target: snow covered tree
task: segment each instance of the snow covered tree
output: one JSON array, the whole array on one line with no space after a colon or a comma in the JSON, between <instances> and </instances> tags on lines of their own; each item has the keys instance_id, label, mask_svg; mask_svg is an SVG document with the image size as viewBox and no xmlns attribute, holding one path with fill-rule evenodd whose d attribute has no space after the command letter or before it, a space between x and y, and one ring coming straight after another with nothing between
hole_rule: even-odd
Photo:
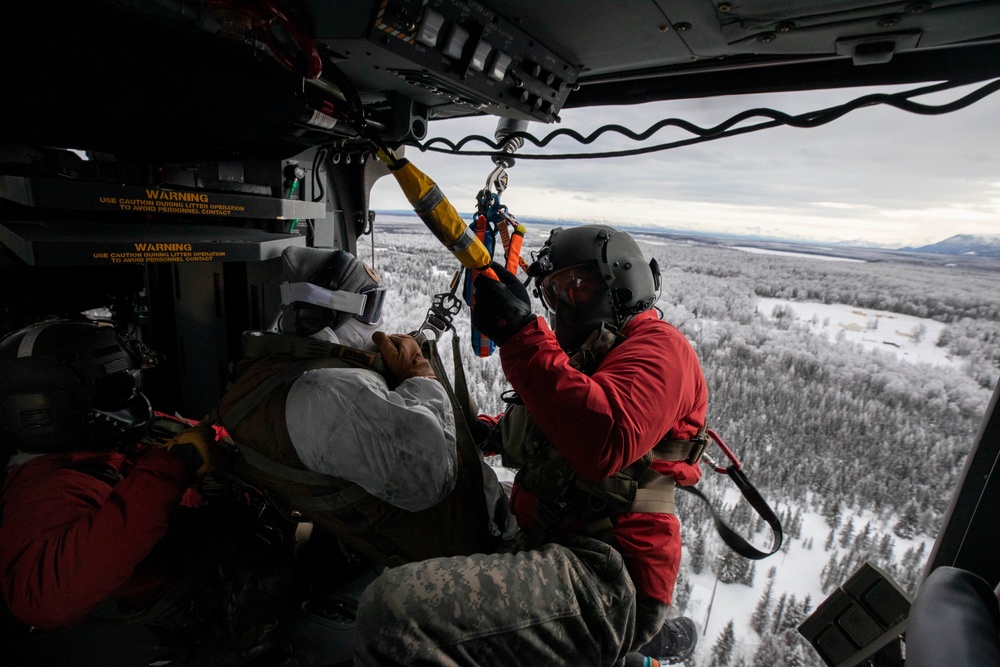
<instances>
[{"instance_id":1,"label":"snow covered tree","mask_svg":"<svg viewBox=\"0 0 1000 667\"><path fill-rule=\"evenodd\" d=\"M840 583L841 576L838 558L838 551L834 551L830 556L826 564L822 570L820 576L822 591L825 595L836 585Z\"/></svg>"},{"instance_id":2,"label":"snow covered tree","mask_svg":"<svg viewBox=\"0 0 1000 667\"><path fill-rule=\"evenodd\" d=\"M770 578L759 600L751 617L750 622L751 626L759 635L763 634L769 623L770 619L770 609L774 580Z\"/></svg>"},{"instance_id":3,"label":"snow covered tree","mask_svg":"<svg viewBox=\"0 0 1000 667\"><path fill-rule=\"evenodd\" d=\"M852 516L842 531L839 543L841 547L847 548L852 542L854 535L854 520Z\"/></svg>"},{"instance_id":4,"label":"snow covered tree","mask_svg":"<svg viewBox=\"0 0 1000 667\"><path fill-rule=\"evenodd\" d=\"M772 637L762 641L754 655L752 660L751 667L775 667L781 663L782 652L776 644Z\"/></svg>"},{"instance_id":5,"label":"snow covered tree","mask_svg":"<svg viewBox=\"0 0 1000 667\"><path fill-rule=\"evenodd\" d=\"M741 583L744 576L743 571L744 566L742 557L732 550L727 549L724 556L719 564L717 574L721 583Z\"/></svg>"},{"instance_id":6,"label":"snow covered tree","mask_svg":"<svg viewBox=\"0 0 1000 667\"><path fill-rule=\"evenodd\" d=\"M694 574L701 574L704 569L706 553L705 552L705 542L700 533L698 533L691 546L690 555L690 563L691 569Z\"/></svg>"},{"instance_id":7,"label":"snow covered tree","mask_svg":"<svg viewBox=\"0 0 1000 667\"><path fill-rule=\"evenodd\" d=\"M873 528L870 522L866 522L864 528L855 536L854 545L857 551L861 553L867 553L871 550L873 541L872 534Z\"/></svg>"},{"instance_id":8,"label":"snow covered tree","mask_svg":"<svg viewBox=\"0 0 1000 667\"><path fill-rule=\"evenodd\" d=\"M711 651L711 660L708 667L726 667L729 663L735 641L733 619L729 621L719 636Z\"/></svg>"},{"instance_id":9,"label":"snow covered tree","mask_svg":"<svg viewBox=\"0 0 1000 667\"><path fill-rule=\"evenodd\" d=\"M919 526L920 518L919 513L919 509L915 501L912 500L906 504L892 531L899 537L905 539L909 539L913 538Z\"/></svg>"},{"instance_id":10,"label":"snow covered tree","mask_svg":"<svg viewBox=\"0 0 1000 667\"><path fill-rule=\"evenodd\" d=\"M793 643L790 651L788 651L784 658L784 667L808 667L811 662L802 643L798 641Z\"/></svg>"},{"instance_id":11,"label":"snow covered tree","mask_svg":"<svg viewBox=\"0 0 1000 667\"><path fill-rule=\"evenodd\" d=\"M787 601L787 595L784 591L780 597L773 616L772 626L772 632L776 634L782 629L783 618Z\"/></svg>"},{"instance_id":12,"label":"snow covered tree","mask_svg":"<svg viewBox=\"0 0 1000 667\"><path fill-rule=\"evenodd\" d=\"M679 612L684 612L690 599L692 589L691 584L687 582L686 578L679 574L678 579L675 586L672 604Z\"/></svg>"},{"instance_id":13,"label":"snow covered tree","mask_svg":"<svg viewBox=\"0 0 1000 667\"><path fill-rule=\"evenodd\" d=\"M784 618L782 620L780 629L785 630L795 630L802 621L806 618L805 605L809 604L808 601L803 603L798 602L795 595L792 595L785 608Z\"/></svg>"},{"instance_id":14,"label":"snow covered tree","mask_svg":"<svg viewBox=\"0 0 1000 667\"><path fill-rule=\"evenodd\" d=\"M801 534L803 519L803 511L801 506L797 506L793 515L791 513L789 524L786 532L790 535L796 538L800 538Z\"/></svg>"},{"instance_id":15,"label":"snow covered tree","mask_svg":"<svg viewBox=\"0 0 1000 667\"><path fill-rule=\"evenodd\" d=\"M890 533L885 533L879 543L877 554L884 564L891 564L894 560L894 555L895 541Z\"/></svg>"},{"instance_id":16,"label":"snow covered tree","mask_svg":"<svg viewBox=\"0 0 1000 667\"><path fill-rule=\"evenodd\" d=\"M740 582L745 585L752 588L753 587L756 574L756 562L744 560L743 565L743 573Z\"/></svg>"},{"instance_id":17,"label":"snow covered tree","mask_svg":"<svg viewBox=\"0 0 1000 667\"><path fill-rule=\"evenodd\" d=\"M828 551L834 546L836 537L836 527L830 529L830 531L824 544L824 550Z\"/></svg>"}]
</instances>

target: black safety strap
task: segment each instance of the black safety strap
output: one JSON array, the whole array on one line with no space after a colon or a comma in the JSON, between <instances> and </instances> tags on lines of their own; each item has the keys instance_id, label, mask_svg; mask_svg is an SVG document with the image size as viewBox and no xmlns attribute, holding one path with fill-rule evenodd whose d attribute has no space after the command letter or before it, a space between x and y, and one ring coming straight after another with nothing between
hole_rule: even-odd
<instances>
[{"instance_id":1,"label":"black safety strap","mask_svg":"<svg viewBox=\"0 0 1000 667\"><path fill-rule=\"evenodd\" d=\"M292 467L277 462L249 447L236 443L237 448L248 465L264 473L281 480L318 488L333 488L332 484L342 482L333 476ZM368 493L361 487L354 484L350 484L336 492L313 495L283 493L288 502L298 510L335 511L354 504L368 497Z\"/></svg>"},{"instance_id":2,"label":"black safety strap","mask_svg":"<svg viewBox=\"0 0 1000 667\"><path fill-rule=\"evenodd\" d=\"M751 506L768 524L772 531L773 542L770 551L766 552L759 550L753 546L731 528L718 514L707 497L699 490L693 486L680 486L681 489L696 496L706 503L712 515L718 532L724 543L744 557L753 560L761 560L777 552L781 547L783 540L783 532L780 521L777 516L743 472L735 466L729 466L725 471L740 490L744 497Z\"/></svg>"},{"instance_id":3,"label":"black safety strap","mask_svg":"<svg viewBox=\"0 0 1000 667\"><path fill-rule=\"evenodd\" d=\"M471 397L462 361L458 336L453 333L451 341L454 370L454 388L450 383L439 353L436 341L419 332L414 338L421 344L424 355L428 360L438 379L444 387L456 412L462 413L471 433L477 420L478 410Z\"/></svg>"}]
</instances>

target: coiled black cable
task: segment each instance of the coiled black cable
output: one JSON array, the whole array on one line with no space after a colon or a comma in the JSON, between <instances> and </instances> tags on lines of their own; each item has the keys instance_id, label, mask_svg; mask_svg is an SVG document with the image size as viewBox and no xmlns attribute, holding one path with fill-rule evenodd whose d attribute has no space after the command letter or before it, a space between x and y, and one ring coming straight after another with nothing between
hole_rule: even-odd
<instances>
[{"instance_id":1,"label":"coiled black cable","mask_svg":"<svg viewBox=\"0 0 1000 667\"><path fill-rule=\"evenodd\" d=\"M677 127L697 136L691 138L632 149L589 153L537 154L518 152L517 159L534 160L594 159L646 154L785 125L802 128L815 127L826 124L862 107L885 105L921 115L939 115L965 108L1000 89L1000 79L995 79L954 101L938 105L930 105L912 101L912 97L940 92L973 83L975 81L950 81L892 94L880 93L866 95L840 105L796 115L791 115L768 108L757 108L743 111L712 127L704 128L682 119L668 118L657 122L639 134L618 124L604 125L585 136L572 129L560 128L539 139L528 132L510 132L500 143L482 135L470 135L456 142L442 137L435 137L422 142L414 141L404 142L421 150L457 155L503 157L502 146L513 139L522 139L542 149L558 137L568 137L587 146L611 131L635 141L644 141L667 126ZM489 146L494 150L462 150L473 141ZM733 127L740 123L753 118L763 118L768 120L744 127Z\"/></svg>"}]
</instances>

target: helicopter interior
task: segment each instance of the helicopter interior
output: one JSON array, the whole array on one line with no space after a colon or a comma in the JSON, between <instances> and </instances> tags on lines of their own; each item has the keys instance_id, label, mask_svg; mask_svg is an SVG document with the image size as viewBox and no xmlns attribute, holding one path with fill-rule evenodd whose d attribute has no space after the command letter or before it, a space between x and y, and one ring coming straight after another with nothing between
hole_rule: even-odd
<instances>
[{"instance_id":1,"label":"helicopter interior","mask_svg":"<svg viewBox=\"0 0 1000 667\"><path fill-rule=\"evenodd\" d=\"M372 156L373 146L420 146L438 120L479 114L512 123L556 124L563 109L749 93L938 82L965 84L1000 78L1000 4L984 0L575 0L90 0L71 3L41 1L6 7L0 49L5 98L0 147L0 335L41 318L88 308L97 294L108 304L107 315L178 362L155 369L147 389L153 403L186 414L204 414L221 394L243 330L266 328L279 307L262 287L277 276L281 249L293 245L357 249L357 238L374 224L368 196L375 181L389 172ZM1000 479L992 474L1000 453L1000 413L995 392L924 573L945 565L966 569L993 583L1000 582L1000 562L993 552ZM504 134L482 150L502 155Z\"/></svg>"}]
</instances>

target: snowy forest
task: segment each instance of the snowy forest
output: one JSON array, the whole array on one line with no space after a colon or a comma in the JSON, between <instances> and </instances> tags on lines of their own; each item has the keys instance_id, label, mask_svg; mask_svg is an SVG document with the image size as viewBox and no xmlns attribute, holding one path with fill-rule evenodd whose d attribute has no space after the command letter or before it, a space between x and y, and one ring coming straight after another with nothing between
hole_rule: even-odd
<instances>
[{"instance_id":1,"label":"snowy forest","mask_svg":"<svg viewBox=\"0 0 1000 667\"><path fill-rule=\"evenodd\" d=\"M685 552L674 600L675 612L692 617L701 632L699 647L687 667L795 667L824 663L795 629L821 601L866 561L881 567L912 595L1000 371L1000 303L996 299L997 272L901 262L838 262L772 254L750 254L727 246L635 232L647 259L656 257L663 277L657 308L688 337L697 350L710 389L709 423L740 457L744 470L782 519L786 540L779 554L755 563L736 555L720 541L706 506L686 493L677 498ZM459 264L413 216L379 214L373 235L359 238L358 256L376 268L389 288L385 311L389 331L414 331L422 324L433 294L445 292ZM943 363L911 363L886 350L853 341L842 333L832 337L816 335L817 321L795 318L796 303L842 304L846 309L875 309L917 317L943 326L934 341L922 341L928 326L915 326L902 345L931 344ZM471 392L482 413L500 414L506 384L497 355L480 359L471 350L467 307L454 318ZM735 528L765 550L770 544L770 530L748 507L727 477L706 469L700 487ZM542 246L551 228L528 225L523 256ZM785 300L785 305L762 310L761 298ZM533 298L535 313L543 314L542 304Z\"/></svg>"}]
</instances>

